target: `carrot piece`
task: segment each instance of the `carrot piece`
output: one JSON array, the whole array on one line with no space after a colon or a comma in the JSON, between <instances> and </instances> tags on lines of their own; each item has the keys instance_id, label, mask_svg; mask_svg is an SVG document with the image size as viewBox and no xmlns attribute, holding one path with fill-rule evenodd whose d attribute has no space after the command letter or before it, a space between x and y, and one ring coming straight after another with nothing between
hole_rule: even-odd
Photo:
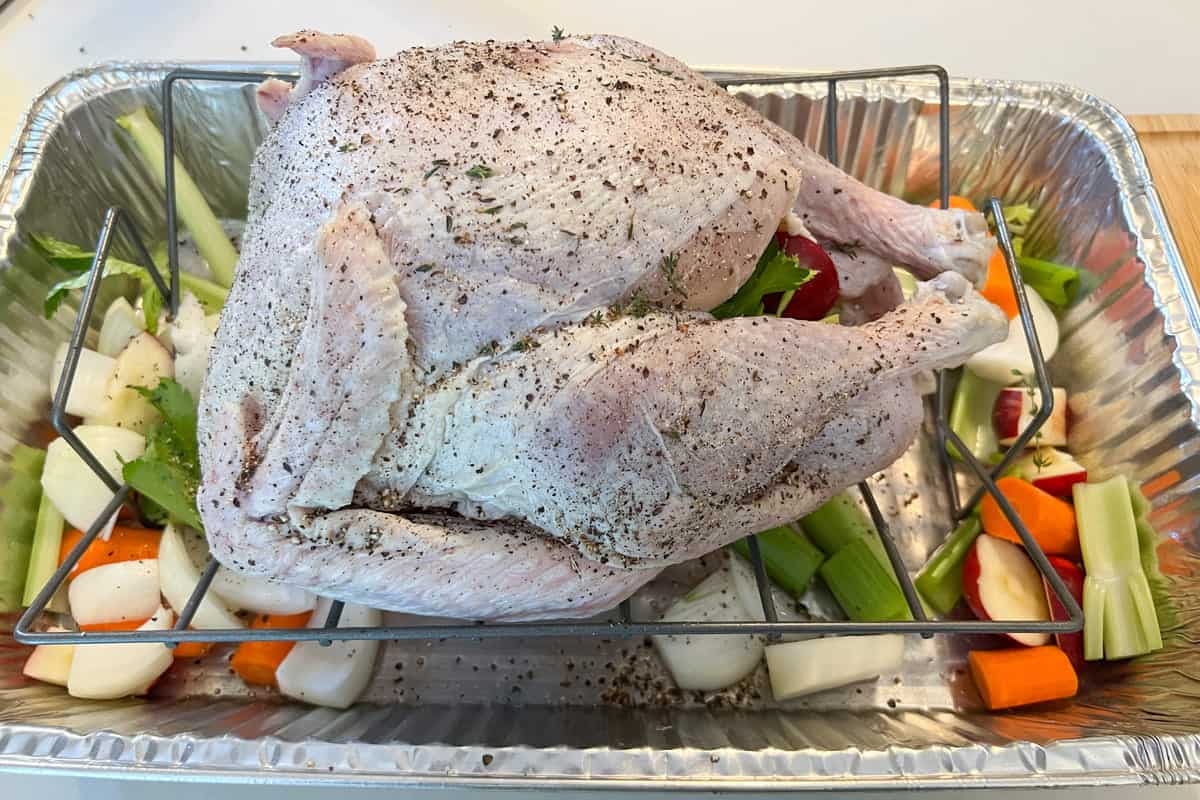
<instances>
[{"instance_id":1,"label":"carrot piece","mask_svg":"<svg viewBox=\"0 0 1200 800\"><path fill-rule=\"evenodd\" d=\"M98 538L92 542L68 575L68 579L73 578L83 571L106 564L147 559L157 559L161 532L156 529L137 528L117 525L114 528L108 542ZM64 532L60 549L59 564L63 563L67 556L83 537L82 532L72 529Z\"/></svg>"},{"instance_id":2,"label":"carrot piece","mask_svg":"<svg viewBox=\"0 0 1200 800\"><path fill-rule=\"evenodd\" d=\"M80 630L86 632L110 632L129 631L136 630L146 623L146 619L138 620L124 620L108 622L94 623L79 626Z\"/></svg>"},{"instance_id":3,"label":"carrot piece","mask_svg":"<svg viewBox=\"0 0 1200 800\"><path fill-rule=\"evenodd\" d=\"M276 687L276 671L295 645L295 641L248 641L240 644L231 658L230 665L243 681L249 684ZM254 629L281 629L306 627L312 612L302 612L289 615L257 615L250 627Z\"/></svg>"},{"instance_id":4,"label":"carrot piece","mask_svg":"<svg viewBox=\"0 0 1200 800\"><path fill-rule=\"evenodd\" d=\"M1078 678L1066 654L1058 647L1052 645L985 651L969 651L968 659L973 678L986 706L992 710L1009 708L1075 696L1078 689Z\"/></svg>"},{"instance_id":5,"label":"carrot piece","mask_svg":"<svg viewBox=\"0 0 1200 800\"><path fill-rule=\"evenodd\" d=\"M182 642L175 645L173 652L173 658L178 659L199 658L204 656L210 651L213 646L213 642Z\"/></svg>"},{"instance_id":6,"label":"carrot piece","mask_svg":"<svg viewBox=\"0 0 1200 800\"><path fill-rule=\"evenodd\" d=\"M1078 556L1079 542L1074 509L1070 504L1046 492L1019 478L1009 476L997 480L997 487L1012 506L1035 540L1048 555ZM1024 544L994 498L989 494L985 494L980 504L980 518L984 531L990 535L1018 544Z\"/></svg>"},{"instance_id":7,"label":"carrot piece","mask_svg":"<svg viewBox=\"0 0 1200 800\"><path fill-rule=\"evenodd\" d=\"M957 195L949 195L949 207L952 209L958 209L967 211L978 212L977 208L970 199ZM941 208L941 204L940 199L935 199L929 205L930 208Z\"/></svg>"},{"instance_id":8,"label":"carrot piece","mask_svg":"<svg viewBox=\"0 0 1200 800\"><path fill-rule=\"evenodd\" d=\"M981 292L984 297L1002 310L1010 320L1015 318L1019 313L1015 292L1002 251L998 246L994 251L989 261L985 285Z\"/></svg>"}]
</instances>

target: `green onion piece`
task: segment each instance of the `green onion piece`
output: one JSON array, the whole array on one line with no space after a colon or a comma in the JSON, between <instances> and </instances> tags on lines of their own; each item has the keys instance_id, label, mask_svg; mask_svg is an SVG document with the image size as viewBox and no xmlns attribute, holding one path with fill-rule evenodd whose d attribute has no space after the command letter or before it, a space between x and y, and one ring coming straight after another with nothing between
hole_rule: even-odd
<instances>
[{"instance_id":1,"label":"green onion piece","mask_svg":"<svg viewBox=\"0 0 1200 800\"><path fill-rule=\"evenodd\" d=\"M216 282L225 287L231 286L238 255L199 189L177 156L174 163L176 199L179 216L183 224L192 234L198 250L207 263ZM166 187L164 166L165 154L162 135L143 107L134 112L117 119L117 124L131 135L144 164L158 180L160 187Z\"/></svg>"},{"instance_id":2,"label":"green onion piece","mask_svg":"<svg viewBox=\"0 0 1200 800\"><path fill-rule=\"evenodd\" d=\"M0 612L13 612L22 608L22 599L39 504L42 493L40 479L46 451L18 444L14 447L11 457L9 479L0 489L0 581Z\"/></svg>"},{"instance_id":3,"label":"green onion piece","mask_svg":"<svg viewBox=\"0 0 1200 800\"><path fill-rule=\"evenodd\" d=\"M926 603L939 614L948 614L958 603L962 595L962 567L966 556L982 529L978 517L973 515L962 522L932 555L913 582Z\"/></svg>"},{"instance_id":4,"label":"green onion piece","mask_svg":"<svg viewBox=\"0 0 1200 800\"><path fill-rule=\"evenodd\" d=\"M819 574L850 619L856 621L907 620L913 618L898 584L890 571L881 564L867 538L857 538L845 544L821 565Z\"/></svg>"},{"instance_id":5,"label":"green onion piece","mask_svg":"<svg viewBox=\"0 0 1200 800\"><path fill-rule=\"evenodd\" d=\"M1086 573L1084 589L1084 657L1089 660L1127 658L1160 649L1163 645L1153 597L1142 566L1138 535L1129 488L1123 475L1099 483L1074 485L1073 492L1081 547Z\"/></svg>"},{"instance_id":6,"label":"green onion piece","mask_svg":"<svg viewBox=\"0 0 1200 800\"><path fill-rule=\"evenodd\" d=\"M65 520L61 514L47 496L43 494L39 505L32 539L31 550L25 582L22 604L27 607L31 605L37 594L46 584L58 566Z\"/></svg>"},{"instance_id":7,"label":"green onion piece","mask_svg":"<svg viewBox=\"0 0 1200 800\"><path fill-rule=\"evenodd\" d=\"M811 542L805 534L787 526L780 526L757 534L760 553L768 576L777 584L791 595L798 598L805 593L812 579L825 558L824 554ZM751 560L749 544L743 539L733 543L733 549L747 560Z\"/></svg>"},{"instance_id":8,"label":"green onion piece","mask_svg":"<svg viewBox=\"0 0 1200 800\"><path fill-rule=\"evenodd\" d=\"M997 452L998 446L992 418L995 401L1003 385L985 380L974 373L968 368L962 368L952 401L949 421L950 427L977 458L985 461ZM953 444L948 441L946 450L954 459L963 460Z\"/></svg>"},{"instance_id":9,"label":"green onion piece","mask_svg":"<svg viewBox=\"0 0 1200 800\"><path fill-rule=\"evenodd\" d=\"M1074 268L1028 257L1019 257L1018 264L1022 279L1049 304L1059 310L1066 308L1074 301L1079 289L1079 271Z\"/></svg>"}]
</instances>

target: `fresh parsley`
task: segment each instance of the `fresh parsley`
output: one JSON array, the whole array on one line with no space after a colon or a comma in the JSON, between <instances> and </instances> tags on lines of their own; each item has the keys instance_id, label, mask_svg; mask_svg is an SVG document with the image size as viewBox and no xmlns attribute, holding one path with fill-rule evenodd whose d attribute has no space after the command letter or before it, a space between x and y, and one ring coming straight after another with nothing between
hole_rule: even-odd
<instances>
[{"instance_id":1,"label":"fresh parsley","mask_svg":"<svg viewBox=\"0 0 1200 800\"><path fill-rule=\"evenodd\" d=\"M197 436L197 412L195 402L188 391L173 379L164 378L152 389L133 387L148 400L162 418L146 435L146 448L142 456L123 465L122 477L142 498L144 511L153 519L163 522L169 519L199 530L204 529L196 505L196 495L200 482Z\"/></svg>"},{"instance_id":2,"label":"fresh parsley","mask_svg":"<svg viewBox=\"0 0 1200 800\"><path fill-rule=\"evenodd\" d=\"M734 296L711 311L712 315L719 320L735 317L760 315L764 312L763 296L795 290L813 277L814 272L801 266L796 258L783 252L773 238L757 263L755 270Z\"/></svg>"},{"instance_id":3,"label":"fresh parsley","mask_svg":"<svg viewBox=\"0 0 1200 800\"><path fill-rule=\"evenodd\" d=\"M464 173L469 177L482 180L491 177L495 174L491 168L483 164L476 164L469 169Z\"/></svg>"}]
</instances>

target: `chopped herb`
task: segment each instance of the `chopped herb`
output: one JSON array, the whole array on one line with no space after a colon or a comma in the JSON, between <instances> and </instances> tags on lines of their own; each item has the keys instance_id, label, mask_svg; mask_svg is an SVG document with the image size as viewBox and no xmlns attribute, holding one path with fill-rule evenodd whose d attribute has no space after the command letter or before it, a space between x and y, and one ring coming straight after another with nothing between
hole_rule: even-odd
<instances>
[{"instance_id":1,"label":"chopped herb","mask_svg":"<svg viewBox=\"0 0 1200 800\"><path fill-rule=\"evenodd\" d=\"M643 317L653 309L653 306L640 290L626 301L610 307L609 312L609 318L614 320L623 316L638 318Z\"/></svg>"},{"instance_id":2,"label":"chopped herb","mask_svg":"<svg viewBox=\"0 0 1200 800\"><path fill-rule=\"evenodd\" d=\"M360 148L358 144L347 143L339 146L338 151L343 153L355 151Z\"/></svg>"},{"instance_id":3,"label":"chopped herb","mask_svg":"<svg viewBox=\"0 0 1200 800\"><path fill-rule=\"evenodd\" d=\"M571 237L577 237L577 234L575 232L565 229L558 229L560 233L564 234Z\"/></svg>"},{"instance_id":4,"label":"chopped herb","mask_svg":"<svg viewBox=\"0 0 1200 800\"><path fill-rule=\"evenodd\" d=\"M635 212L631 212L631 214L627 228L626 235L628 240L633 240L634 236L634 226Z\"/></svg>"},{"instance_id":5,"label":"chopped herb","mask_svg":"<svg viewBox=\"0 0 1200 800\"><path fill-rule=\"evenodd\" d=\"M497 214L499 212L503 209L503 204L483 208L479 209L479 213L491 215Z\"/></svg>"},{"instance_id":6,"label":"chopped herb","mask_svg":"<svg viewBox=\"0 0 1200 800\"><path fill-rule=\"evenodd\" d=\"M435 159L432 163L432 167L424 175L424 179L427 179L431 177L441 169L448 166L450 162L446 159Z\"/></svg>"},{"instance_id":7,"label":"chopped herb","mask_svg":"<svg viewBox=\"0 0 1200 800\"><path fill-rule=\"evenodd\" d=\"M1040 449L1035 451L1032 462L1037 468L1039 472L1044 468L1050 466L1051 460L1048 456L1043 454L1042 450Z\"/></svg>"},{"instance_id":8,"label":"chopped herb","mask_svg":"<svg viewBox=\"0 0 1200 800\"><path fill-rule=\"evenodd\" d=\"M526 336L513 344L511 350L518 352L523 352L529 350L535 349L540 347L540 343L535 340L532 336Z\"/></svg>"},{"instance_id":9,"label":"chopped herb","mask_svg":"<svg viewBox=\"0 0 1200 800\"><path fill-rule=\"evenodd\" d=\"M510 232L519 229L525 229L528 227L526 222L517 222L509 225L505 230Z\"/></svg>"},{"instance_id":10,"label":"chopped herb","mask_svg":"<svg viewBox=\"0 0 1200 800\"><path fill-rule=\"evenodd\" d=\"M607 321L604 312L597 310L584 319L583 324L586 326L599 326L607 324Z\"/></svg>"},{"instance_id":11,"label":"chopped herb","mask_svg":"<svg viewBox=\"0 0 1200 800\"><path fill-rule=\"evenodd\" d=\"M494 171L489 167L482 164L478 164L473 166L464 173L468 176L477 179L484 179L494 176Z\"/></svg>"},{"instance_id":12,"label":"chopped herb","mask_svg":"<svg viewBox=\"0 0 1200 800\"><path fill-rule=\"evenodd\" d=\"M524 243L524 241L521 237L517 236L506 237L505 241L513 245L520 245Z\"/></svg>"},{"instance_id":13,"label":"chopped herb","mask_svg":"<svg viewBox=\"0 0 1200 800\"><path fill-rule=\"evenodd\" d=\"M664 429L659 432L664 437L672 440L677 441L681 438L681 434L679 432L672 429Z\"/></svg>"},{"instance_id":14,"label":"chopped herb","mask_svg":"<svg viewBox=\"0 0 1200 800\"><path fill-rule=\"evenodd\" d=\"M432 263L424 263L416 267L416 272L424 273L429 272L436 266Z\"/></svg>"},{"instance_id":15,"label":"chopped herb","mask_svg":"<svg viewBox=\"0 0 1200 800\"><path fill-rule=\"evenodd\" d=\"M452 215L447 214L445 217L445 229L447 233L451 232L453 223Z\"/></svg>"},{"instance_id":16,"label":"chopped herb","mask_svg":"<svg viewBox=\"0 0 1200 800\"><path fill-rule=\"evenodd\" d=\"M856 240L848 243L833 244L832 247L837 251L843 253L852 259L857 259L857 251L864 245L859 241Z\"/></svg>"},{"instance_id":17,"label":"chopped herb","mask_svg":"<svg viewBox=\"0 0 1200 800\"><path fill-rule=\"evenodd\" d=\"M670 70L652 65L650 65L651 69L658 73L671 76L675 74Z\"/></svg>"},{"instance_id":18,"label":"chopped herb","mask_svg":"<svg viewBox=\"0 0 1200 800\"><path fill-rule=\"evenodd\" d=\"M481 348L479 352L479 356L491 356L496 354L499 349L499 345L496 340L492 340Z\"/></svg>"},{"instance_id":19,"label":"chopped herb","mask_svg":"<svg viewBox=\"0 0 1200 800\"><path fill-rule=\"evenodd\" d=\"M672 254L664 256L660 262L659 267L671 291L682 296L686 296L686 292L682 285L681 278L677 270L679 259L678 254Z\"/></svg>"},{"instance_id":20,"label":"chopped herb","mask_svg":"<svg viewBox=\"0 0 1200 800\"><path fill-rule=\"evenodd\" d=\"M567 35L563 28L556 25L552 27L551 36L552 34L552 41L557 42L561 42Z\"/></svg>"}]
</instances>

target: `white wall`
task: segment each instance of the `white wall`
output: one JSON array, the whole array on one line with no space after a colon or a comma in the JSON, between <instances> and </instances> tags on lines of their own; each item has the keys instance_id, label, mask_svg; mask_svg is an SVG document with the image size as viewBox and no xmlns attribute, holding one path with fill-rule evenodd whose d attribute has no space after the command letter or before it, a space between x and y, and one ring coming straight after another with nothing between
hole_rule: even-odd
<instances>
[{"instance_id":1,"label":"white wall","mask_svg":"<svg viewBox=\"0 0 1200 800\"><path fill-rule=\"evenodd\" d=\"M109 59L262 59L280 56L267 45L273 36L307 26L367 35L383 54L411 44L438 43L457 38L543 38L555 23L573 32L606 31L637 37L694 64L730 64L820 68L939 62L955 74L1061 81L1079 85L1113 102L1125 112L1200 112L1200 93L1193 88L1200 73L1200 0L821 0L742 0L582 0L566 4L528 0L404 0L295 0L275 2L248 0L13 0L0 11L0 147L8 138L18 115L41 88L74 67Z\"/></svg>"}]
</instances>

